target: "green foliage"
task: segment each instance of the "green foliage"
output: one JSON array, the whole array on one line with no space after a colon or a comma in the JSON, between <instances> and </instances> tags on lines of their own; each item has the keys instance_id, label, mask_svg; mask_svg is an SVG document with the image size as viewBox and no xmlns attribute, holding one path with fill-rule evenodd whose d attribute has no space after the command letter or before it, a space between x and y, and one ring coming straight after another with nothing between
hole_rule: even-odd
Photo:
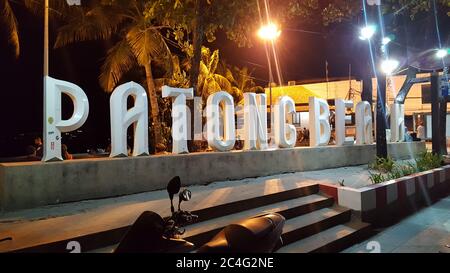
<instances>
[{"instance_id":1,"label":"green foliage","mask_svg":"<svg viewBox=\"0 0 450 273\"><path fill-rule=\"evenodd\" d=\"M358 0L333 0L328 2L327 6L324 7L322 11L322 20L324 25L327 25L344 21L361 14L362 6L362 1ZM425 12L429 12L433 10L433 1L427 0L383 0L381 7L383 14L393 14L397 15L402 14L409 16L411 20L414 20L417 15ZM450 0L436 0L437 7L447 11L447 15L450 16L450 11L448 11L450 4Z\"/></svg>"},{"instance_id":2,"label":"green foliage","mask_svg":"<svg viewBox=\"0 0 450 273\"><path fill-rule=\"evenodd\" d=\"M400 178L414 173L418 172L417 168L415 166L411 165L396 165L391 171L386 174L386 180L392 180Z\"/></svg>"},{"instance_id":3,"label":"green foliage","mask_svg":"<svg viewBox=\"0 0 450 273\"><path fill-rule=\"evenodd\" d=\"M373 173L369 171L369 177L372 183L372 184L376 184L381 183L385 181L386 181L386 179L384 175L380 173Z\"/></svg>"},{"instance_id":4,"label":"green foliage","mask_svg":"<svg viewBox=\"0 0 450 273\"><path fill-rule=\"evenodd\" d=\"M201 96L205 99L207 99L209 95L219 91L225 91L231 94L233 94L232 86L229 80L225 76L221 75L216 72L218 66L219 60L219 50L215 50L211 53L210 49L206 47L202 47L202 56L200 64L200 72L198 82L198 88L200 91Z\"/></svg>"},{"instance_id":5,"label":"green foliage","mask_svg":"<svg viewBox=\"0 0 450 273\"><path fill-rule=\"evenodd\" d=\"M77 42L93 40L108 40L116 42L110 48L103 63L99 80L101 86L106 92L110 92L120 83L123 76L133 68L138 67L142 69L152 62L160 64L167 71L171 72L171 53L157 25L147 21L144 15L144 11L147 6L140 1L122 1L115 0L111 1L102 1L96 5L88 6L74 6L68 12L71 16L67 23L58 29L58 34L56 38L55 47L60 47ZM148 90L150 97L154 94L156 90ZM149 88L154 85L148 82L147 86ZM152 81L151 77L147 80Z\"/></svg>"},{"instance_id":6,"label":"green foliage","mask_svg":"<svg viewBox=\"0 0 450 273\"><path fill-rule=\"evenodd\" d=\"M226 0L153 0L142 1L134 0L100 0L94 1L96 6L107 6L109 11L92 8L90 13L100 12L100 17L113 19L117 24L121 24L125 18L134 17L133 11L140 11L144 7L142 14L146 23L163 26L180 47L188 56L192 56L191 36L194 30L193 22L198 14L195 9L195 2L199 1L202 8L200 15L202 24L202 30L207 41L211 42L215 40L217 31L222 30L227 36L229 40L233 41L239 46L252 46L259 23L258 1ZM327 1L325 6L319 5L319 0L270 0L272 18L277 18L277 23L284 24L294 19L298 22L302 20L308 23L320 22L325 25L346 20L359 15L361 11L361 0L333 0ZM19 45L18 22L11 6L15 4L24 6L37 14L42 15L44 0L0 0L0 25L14 49L15 55L18 56L20 49ZM50 16L57 17L67 21L82 19L87 23L101 27L103 31L101 35L105 37L115 32L117 26L111 25L111 21L98 20L79 11L84 8L75 6L68 6L66 0L51 0ZM432 0L382 0L382 9L384 13L406 13L413 19L418 13L432 11ZM447 15L450 16L450 0L435 0L439 7L447 11ZM137 8L129 12L123 13L124 17L118 15L115 9L132 5ZM259 0L260 8L264 12L264 3ZM80 25L82 30L89 32L90 30Z\"/></svg>"},{"instance_id":7,"label":"green foliage","mask_svg":"<svg viewBox=\"0 0 450 273\"><path fill-rule=\"evenodd\" d=\"M232 95L236 104L243 103L243 93L247 92L264 93L264 88L257 86L253 80L252 73L247 67L240 68L240 67L228 65L224 60L220 60L219 50L212 51L206 47L202 47L202 55L200 65L200 70L198 86L200 93L205 100L210 95L218 91L226 91Z\"/></svg>"},{"instance_id":8,"label":"green foliage","mask_svg":"<svg viewBox=\"0 0 450 273\"><path fill-rule=\"evenodd\" d=\"M369 164L369 168L383 172L391 172L394 167L395 162L393 161L391 157L387 156L389 157L385 158L376 157L375 161L373 163Z\"/></svg>"},{"instance_id":9,"label":"green foliage","mask_svg":"<svg viewBox=\"0 0 450 273\"><path fill-rule=\"evenodd\" d=\"M161 27L155 21L148 21L144 14L147 7L146 2L135 0L106 0L92 5L75 6L68 11L70 20L59 29L54 47L58 47L77 42L92 40L107 40L112 42L104 60L99 78L100 85L107 92L112 92L115 87L120 84L126 74L134 69L138 69L145 73L146 90L150 101L150 112L155 146L163 147L163 140L161 135L166 133L161 124L158 99L160 95L155 87L155 83L152 70L155 65L161 67L169 74L173 74L173 66L172 55L164 37L160 31Z\"/></svg>"},{"instance_id":10,"label":"green foliage","mask_svg":"<svg viewBox=\"0 0 450 273\"><path fill-rule=\"evenodd\" d=\"M443 158L441 155L434 154L430 152L425 152L420 154L414 159L414 164L413 162L409 162L405 164L400 164L395 162L390 158L385 159L381 158L377 158L373 163L369 164L369 168L378 171L377 173L373 173L369 171L369 178L373 184L380 183L389 180L397 179L406 176L419 172L425 171L436 168L441 167Z\"/></svg>"},{"instance_id":11,"label":"green foliage","mask_svg":"<svg viewBox=\"0 0 450 273\"><path fill-rule=\"evenodd\" d=\"M402 174L401 176L405 176L413 174L418 172L418 170L416 166L413 163L409 162L407 163L409 164L400 166L398 168L401 170Z\"/></svg>"},{"instance_id":12,"label":"green foliage","mask_svg":"<svg viewBox=\"0 0 450 273\"><path fill-rule=\"evenodd\" d=\"M327 6L322 10L322 16L323 24L327 26L333 23L341 22L345 20L356 16L360 14L362 6L361 1L338 0L334 0L329 2Z\"/></svg>"},{"instance_id":13,"label":"green foliage","mask_svg":"<svg viewBox=\"0 0 450 273\"><path fill-rule=\"evenodd\" d=\"M418 171L424 171L440 167L442 164L443 159L442 155L436 154L434 154L430 152L426 152L419 154L419 155L415 160L416 166Z\"/></svg>"},{"instance_id":14,"label":"green foliage","mask_svg":"<svg viewBox=\"0 0 450 273\"><path fill-rule=\"evenodd\" d=\"M0 14L2 14L0 17L0 22L1 30L5 29L8 36L8 43L12 46L14 50L14 54L17 59L20 53L19 36L18 27L18 23L12 8L8 0L0 0Z\"/></svg>"},{"instance_id":15,"label":"green foliage","mask_svg":"<svg viewBox=\"0 0 450 273\"><path fill-rule=\"evenodd\" d=\"M19 26L20 24L14 12L16 7L14 6L17 5L24 6L35 14L43 15L44 7L44 0L0 0L0 34L4 35L6 34L8 43L10 44L14 52L15 57L18 58L20 54ZM71 8L65 0L52 0L51 3L51 9L49 9L49 15L52 21L53 22L57 21L53 19L67 19L68 10Z\"/></svg>"},{"instance_id":16,"label":"green foliage","mask_svg":"<svg viewBox=\"0 0 450 273\"><path fill-rule=\"evenodd\" d=\"M198 32L206 41L211 42L215 41L217 32L221 31L226 34L227 38L231 41L235 42L239 47L251 47L257 38L255 34L260 25L259 18L260 18L259 9L266 21L263 1L221 0L155 0L146 2L145 18L149 21L158 22L162 25L167 26L168 31L167 35L174 38L180 47L189 57L193 57L192 38L194 32ZM301 19L308 20L312 22L316 21L315 15L319 9L318 0L270 0L271 12L271 17L276 18L277 24L284 24L293 19ZM197 22L201 25L199 28Z\"/></svg>"},{"instance_id":17,"label":"green foliage","mask_svg":"<svg viewBox=\"0 0 450 273\"><path fill-rule=\"evenodd\" d=\"M228 79L232 86L232 96L234 97L236 104L242 104L243 102L244 93L248 92L255 93L265 93L264 87L257 86L252 75L254 70L251 70L247 67L232 66L228 64L222 59L217 69L218 73L222 75Z\"/></svg>"},{"instance_id":18,"label":"green foliage","mask_svg":"<svg viewBox=\"0 0 450 273\"><path fill-rule=\"evenodd\" d=\"M433 10L433 1L427 0L388 0L383 2L383 13L390 13L394 12L395 14L404 13L408 15L413 21L417 15L424 12L428 12ZM450 0L436 0L437 7L442 8L447 11L447 16L450 16L450 11L448 11L450 7Z\"/></svg>"}]
</instances>

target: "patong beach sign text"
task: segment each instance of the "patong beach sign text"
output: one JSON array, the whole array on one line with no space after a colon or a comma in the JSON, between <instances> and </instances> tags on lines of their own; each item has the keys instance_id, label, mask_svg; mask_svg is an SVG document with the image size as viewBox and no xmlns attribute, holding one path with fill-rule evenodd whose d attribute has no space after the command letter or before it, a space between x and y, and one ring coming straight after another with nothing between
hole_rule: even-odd
<instances>
[{"instance_id":1,"label":"patong beach sign text","mask_svg":"<svg viewBox=\"0 0 450 273\"><path fill-rule=\"evenodd\" d=\"M194 114L194 140L200 140L206 138L210 147L217 151L230 151L235 146L236 138L235 106L232 96L223 90L208 96L204 113L206 120L206 126L202 129L202 115L200 99L193 96L193 88L177 88L162 86L162 96L172 98L172 122L173 154L188 153L187 140L191 139L190 132L190 123L191 113L186 105L187 101L193 99L196 110ZM61 133L75 130L82 126L87 119L89 111L89 103L85 92L78 86L70 82L57 80L47 76L44 82L44 152L43 161L62 160L61 151ZM127 127L134 125L134 144L132 156L138 156L149 155L148 138L148 101L146 92L142 86L134 82L128 82L115 88L110 98L111 138L111 157L127 156ZM369 102L362 101L354 105L354 101L335 99L335 118L336 146L373 144L372 129L372 112ZM267 112L267 99L265 94L245 93L243 110L244 118L243 134L241 138L244 142L244 150L263 150L268 148ZM297 135L296 128L288 122L288 116L296 113L294 100L287 96L281 96L273 106L273 135L276 148L291 148L295 146ZM330 111L327 102L321 98L309 97L309 116L310 146L314 147L328 145L331 134L331 128L329 122ZM391 142L404 141L404 105L394 103L391 107ZM71 118L62 121L61 108L61 98L62 92L71 98L74 108ZM356 132L356 139L346 135L345 125L352 119L346 113L346 109L353 109L355 106ZM127 108L127 100L131 95L134 99L134 104L132 108Z\"/></svg>"}]
</instances>

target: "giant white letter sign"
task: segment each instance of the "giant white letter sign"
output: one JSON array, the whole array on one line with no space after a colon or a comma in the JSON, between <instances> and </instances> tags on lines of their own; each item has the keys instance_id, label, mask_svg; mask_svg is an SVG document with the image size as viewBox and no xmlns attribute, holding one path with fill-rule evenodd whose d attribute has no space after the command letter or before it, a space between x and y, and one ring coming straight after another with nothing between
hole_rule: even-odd
<instances>
[{"instance_id":1,"label":"giant white letter sign","mask_svg":"<svg viewBox=\"0 0 450 273\"><path fill-rule=\"evenodd\" d=\"M44 79L44 85L45 99L44 106L45 110L44 117L44 133L43 137L44 145L43 156L42 160L44 161L63 160L61 154L61 132L67 132L75 130L82 126L88 117L89 109L89 105L87 96L80 87L72 83L54 79L47 76ZM61 113L61 93L68 95L72 101L74 106L74 110L70 119L66 120L62 120Z\"/></svg>"},{"instance_id":2,"label":"giant white letter sign","mask_svg":"<svg viewBox=\"0 0 450 273\"><path fill-rule=\"evenodd\" d=\"M349 100L335 99L336 116L335 120L336 140L336 145L340 146L345 145L353 145L354 141L354 137L346 137L346 133L345 126L346 124L351 123L351 116L345 114L346 110L346 108L353 108L353 101Z\"/></svg>"},{"instance_id":3,"label":"giant white letter sign","mask_svg":"<svg viewBox=\"0 0 450 273\"><path fill-rule=\"evenodd\" d=\"M330 112L329 111L329 106L325 100L313 97L309 97L309 116L310 138L310 146L315 147L321 145L327 145L329 141L331 132L329 121Z\"/></svg>"},{"instance_id":4,"label":"giant white letter sign","mask_svg":"<svg viewBox=\"0 0 450 273\"><path fill-rule=\"evenodd\" d=\"M214 150L221 151L229 151L234 147L235 143L235 125L234 106L234 102L232 96L228 93L224 91L220 91L209 96L207 102L206 114L207 118L207 137L208 143ZM220 131L220 111L219 104L223 102L223 137L221 136Z\"/></svg>"},{"instance_id":5,"label":"giant white letter sign","mask_svg":"<svg viewBox=\"0 0 450 273\"><path fill-rule=\"evenodd\" d=\"M404 115L404 104L399 104L395 103L391 105L390 123L391 127L391 142L400 142L404 141L405 136Z\"/></svg>"},{"instance_id":6,"label":"giant white letter sign","mask_svg":"<svg viewBox=\"0 0 450 273\"><path fill-rule=\"evenodd\" d=\"M244 93L244 150L254 150L256 149L261 150L266 149L268 145L267 142L268 139L267 134L267 117L266 94Z\"/></svg>"},{"instance_id":7,"label":"giant white letter sign","mask_svg":"<svg viewBox=\"0 0 450 273\"><path fill-rule=\"evenodd\" d=\"M167 86L162 86L162 97L172 97L174 98L172 106L172 134L173 144L172 153L177 154L185 153L189 153L187 145L188 133L188 127L187 123L188 119L186 101L187 98L192 99L193 97L193 88L175 88Z\"/></svg>"},{"instance_id":8,"label":"giant white letter sign","mask_svg":"<svg viewBox=\"0 0 450 273\"><path fill-rule=\"evenodd\" d=\"M134 123L134 139L133 156L148 155L148 109L147 94L142 86L134 82L128 82L115 88L110 98L111 133L111 152L110 157L124 156L128 156L127 149L127 130L130 125ZM127 110L127 100L130 95L134 98L134 106Z\"/></svg>"},{"instance_id":9,"label":"giant white letter sign","mask_svg":"<svg viewBox=\"0 0 450 273\"><path fill-rule=\"evenodd\" d=\"M360 145L365 144L373 144L372 123L372 113L370 105L367 101L360 101L356 106L355 110L356 128L356 144Z\"/></svg>"},{"instance_id":10,"label":"giant white letter sign","mask_svg":"<svg viewBox=\"0 0 450 273\"><path fill-rule=\"evenodd\" d=\"M286 123L286 114L295 114L295 104L291 97L285 96L281 96L283 97L279 97L274 109L274 118L275 142L278 147L283 148L290 148L295 146L297 137L296 130L295 126L290 124Z\"/></svg>"}]
</instances>

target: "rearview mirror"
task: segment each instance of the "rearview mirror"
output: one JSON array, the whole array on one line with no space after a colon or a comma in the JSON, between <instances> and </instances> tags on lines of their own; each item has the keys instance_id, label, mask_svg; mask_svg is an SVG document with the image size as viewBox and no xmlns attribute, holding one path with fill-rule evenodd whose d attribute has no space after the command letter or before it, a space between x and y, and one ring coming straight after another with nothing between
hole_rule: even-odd
<instances>
[{"instance_id":1,"label":"rearview mirror","mask_svg":"<svg viewBox=\"0 0 450 273\"><path fill-rule=\"evenodd\" d=\"M179 192L181 187L181 182L179 176L175 176L177 177L172 178L169 182L167 186L167 190L169 194L169 197L170 195L172 200L173 196Z\"/></svg>"},{"instance_id":2,"label":"rearview mirror","mask_svg":"<svg viewBox=\"0 0 450 273\"><path fill-rule=\"evenodd\" d=\"M184 201L189 201L191 198L191 191L187 189L183 189L180 193L179 196L179 200L178 209L180 212L181 208L180 210L181 202Z\"/></svg>"},{"instance_id":3,"label":"rearview mirror","mask_svg":"<svg viewBox=\"0 0 450 273\"><path fill-rule=\"evenodd\" d=\"M179 196L180 200L185 201L189 201L191 198L191 191L187 189L185 189L181 192L180 192Z\"/></svg>"},{"instance_id":4,"label":"rearview mirror","mask_svg":"<svg viewBox=\"0 0 450 273\"><path fill-rule=\"evenodd\" d=\"M179 192L181 187L181 181L179 176L176 176L170 180L167 186L167 192L168 192L171 203L171 209L172 213L174 212L173 201L173 196Z\"/></svg>"}]
</instances>

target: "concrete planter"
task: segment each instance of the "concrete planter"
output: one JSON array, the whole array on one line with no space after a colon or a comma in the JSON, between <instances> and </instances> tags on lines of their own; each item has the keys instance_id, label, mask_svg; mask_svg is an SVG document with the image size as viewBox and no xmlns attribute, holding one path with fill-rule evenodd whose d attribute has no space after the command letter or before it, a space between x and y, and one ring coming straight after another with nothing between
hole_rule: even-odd
<instances>
[{"instance_id":1,"label":"concrete planter","mask_svg":"<svg viewBox=\"0 0 450 273\"><path fill-rule=\"evenodd\" d=\"M448 195L450 191L450 165L422 172L377 184L372 185L357 189L326 184L321 184L320 188L322 192L333 197L339 205L353 209L356 213L360 215L363 221L371 223L375 225L383 225L391 222L411 212L416 210L423 205L429 205L439 198Z\"/></svg>"}]
</instances>

